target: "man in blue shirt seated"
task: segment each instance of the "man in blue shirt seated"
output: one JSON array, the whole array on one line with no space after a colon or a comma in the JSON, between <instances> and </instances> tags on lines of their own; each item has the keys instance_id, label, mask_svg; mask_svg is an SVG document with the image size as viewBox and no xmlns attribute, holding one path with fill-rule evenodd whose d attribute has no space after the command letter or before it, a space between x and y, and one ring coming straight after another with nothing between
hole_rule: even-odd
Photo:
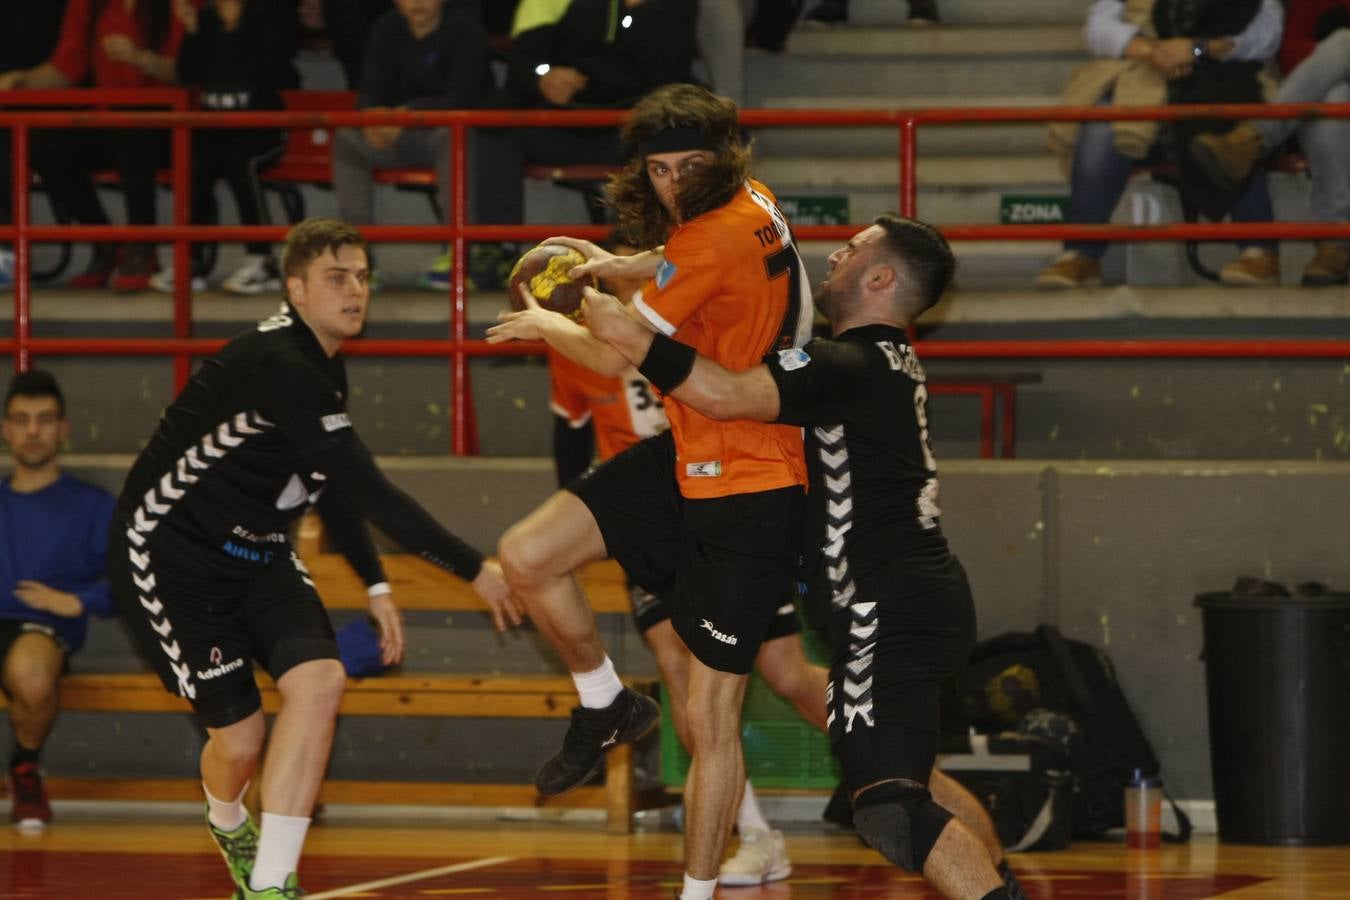
<instances>
[{"instance_id":1,"label":"man in blue shirt seated","mask_svg":"<svg viewBox=\"0 0 1350 900\"><path fill-rule=\"evenodd\" d=\"M42 828L52 815L39 770L40 752L58 714L58 683L70 655L83 645L89 613L107 617L114 609L104 572L108 530L115 499L105 491L61 472L58 456L70 433L61 390L49 372L31 371L14 376L4 400L3 436L13 458L13 472L0 485L0 685L8 699L14 743L9 764L9 792L12 799L11 819L21 828Z\"/></svg>"}]
</instances>

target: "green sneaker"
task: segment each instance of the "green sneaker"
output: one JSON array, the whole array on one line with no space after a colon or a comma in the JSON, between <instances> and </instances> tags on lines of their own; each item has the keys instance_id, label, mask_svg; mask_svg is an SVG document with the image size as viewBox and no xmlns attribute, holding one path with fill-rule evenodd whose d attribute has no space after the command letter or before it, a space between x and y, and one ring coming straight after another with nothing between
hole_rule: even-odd
<instances>
[{"instance_id":1,"label":"green sneaker","mask_svg":"<svg viewBox=\"0 0 1350 900\"><path fill-rule=\"evenodd\" d=\"M305 892L299 887L297 873L291 873L286 879L285 884L279 887L274 886L254 891L245 884L242 889L242 900L296 900L305 896Z\"/></svg>"},{"instance_id":2,"label":"green sneaker","mask_svg":"<svg viewBox=\"0 0 1350 900\"><path fill-rule=\"evenodd\" d=\"M223 856L234 881L240 890L245 889L255 861L258 846L259 832L252 820L247 818L240 826L229 832L222 831L210 822L208 817L208 828ZM236 891L235 897L241 897L240 891Z\"/></svg>"}]
</instances>

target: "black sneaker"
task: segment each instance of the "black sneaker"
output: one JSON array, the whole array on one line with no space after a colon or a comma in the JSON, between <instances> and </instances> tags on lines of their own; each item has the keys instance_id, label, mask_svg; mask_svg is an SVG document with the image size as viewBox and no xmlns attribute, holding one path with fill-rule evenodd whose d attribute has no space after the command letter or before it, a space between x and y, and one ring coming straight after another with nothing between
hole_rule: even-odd
<instances>
[{"instance_id":1,"label":"black sneaker","mask_svg":"<svg viewBox=\"0 0 1350 900\"><path fill-rule=\"evenodd\" d=\"M548 797L560 795L584 784L599 771L605 752L613 746L636 741L648 733L660 719L660 707L653 699L626 687L613 703L602 709L575 707L571 713L571 722L560 750L540 767L533 781L541 795Z\"/></svg>"},{"instance_id":2,"label":"black sneaker","mask_svg":"<svg viewBox=\"0 0 1350 900\"><path fill-rule=\"evenodd\" d=\"M1012 870L1005 859L998 867L999 874L1003 877L1004 884L1009 900L1028 900L1027 896Z\"/></svg>"}]
</instances>

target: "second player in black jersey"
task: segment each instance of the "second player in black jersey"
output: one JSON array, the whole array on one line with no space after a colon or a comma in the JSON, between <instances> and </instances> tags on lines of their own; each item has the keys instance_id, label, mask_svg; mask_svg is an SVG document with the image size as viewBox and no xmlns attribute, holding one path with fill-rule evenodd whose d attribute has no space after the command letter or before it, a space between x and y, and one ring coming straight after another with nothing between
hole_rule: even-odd
<instances>
[{"instance_id":1,"label":"second player in black jersey","mask_svg":"<svg viewBox=\"0 0 1350 900\"><path fill-rule=\"evenodd\" d=\"M404 547L469 581L499 617L510 596L498 565L447 531L416 502L386 479L353 428L347 411L348 383L339 350L343 341L361 332L369 301L369 266L364 243L355 228L334 220L306 220L289 232L283 262L288 296L278 313L230 342L202 365L165 414L128 475L109 536L110 581L122 613L167 689L187 699L209 736L200 756L210 826L242 897L294 897L298 857L327 761L345 678L331 624L310 578L286 531L311 505L317 505L335 541L370 584L370 612L380 629L383 661L395 664L403 654L402 620L381 577L366 518ZM267 670L281 695L261 788L261 834L239 802L259 762L266 730L253 663Z\"/></svg>"},{"instance_id":2,"label":"second player in black jersey","mask_svg":"<svg viewBox=\"0 0 1350 900\"><path fill-rule=\"evenodd\" d=\"M891 862L922 875L946 897L992 899L1022 896L1014 878L1001 879L1002 855L976 800L936 770L940 685L963 663L975 638L975 611L966 575L940 530L937 471L928 436L926 375L907 338L906 326L940 299L956 266L950 249L935 229L914 220L885 215L830 256L830 272L815 297L834 335L766 356L761 366L733 373L671 339L632 326L610 297L588 292L587 326L648 373L658 388L714 419L744 418L802 425L806 430L810 485L803 525L804 575L815 595L828 598L833 655L827 702L832 745L845 774L858 833Z\"/></svg>"}]
</instances>

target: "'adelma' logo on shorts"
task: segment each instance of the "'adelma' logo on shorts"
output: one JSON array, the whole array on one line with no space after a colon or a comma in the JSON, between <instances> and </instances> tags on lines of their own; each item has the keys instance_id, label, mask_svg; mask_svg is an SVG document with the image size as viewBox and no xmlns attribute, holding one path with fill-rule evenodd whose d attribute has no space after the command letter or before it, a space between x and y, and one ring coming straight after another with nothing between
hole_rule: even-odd
<instances>
[{"instance_id":1,"label":"'adelma' logo on shorts","mask_svg":"<svg viewBox=\"0 0 1350 900\"><path fill-rule=\"evenodd\" d=\"M222 663L222 653L218 647L213 647L210 652L209 659L212 664L211 667L197 672L196 677L200 680L210 680L224 675L241 668L244 664L243 658L237 658L228 662Z\"/></svg>"},{"instance_id":2,"label":"'adelma' logo on shorts","mask_svg":"<svg viewBox=\"0 0 1350 900\"><path fill-rule=\"evenodd\" d=\"M686 466L686 476L706 478L711 477L720 477L722 474L722 466L721 461L708 461L688 463Z\"/></svg>"},{"instance_id":3,"label":"'adelma' logo on shorts","mask_svg":"<svg viewBox=\"0 0 1350 900\"><path fill-rule=\"evenodd\" d=\"M708 631L714 639L723 643L733 646L737 644L739 640L737 636L721 632L713 624L710 620L703 619L701 623L701 627Z\"/></svg>"}]
</instances>

